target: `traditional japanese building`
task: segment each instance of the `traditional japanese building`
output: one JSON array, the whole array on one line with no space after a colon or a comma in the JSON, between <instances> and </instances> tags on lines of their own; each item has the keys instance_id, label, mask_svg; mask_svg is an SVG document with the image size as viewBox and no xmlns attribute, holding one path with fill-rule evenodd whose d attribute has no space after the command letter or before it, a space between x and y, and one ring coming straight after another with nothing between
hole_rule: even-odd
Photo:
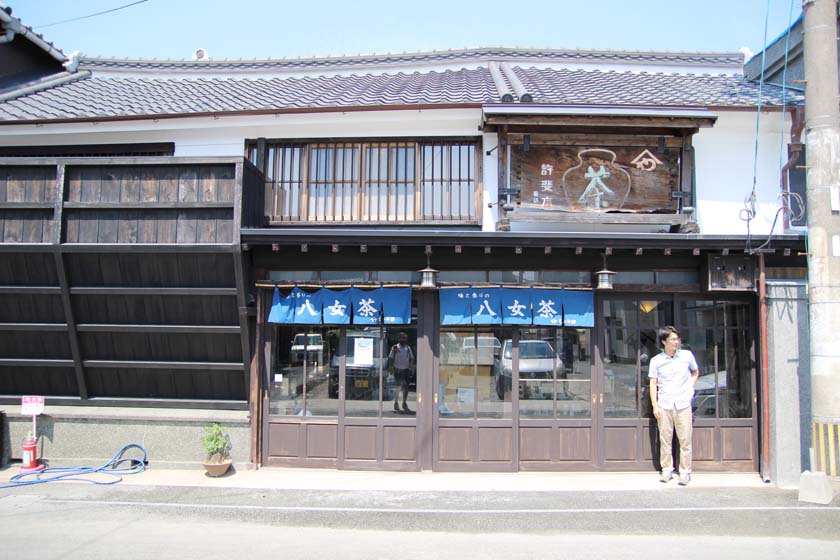
<instances>
[{"instance_id":1,"label":"traditional japanese building","mask_svg":"<svg viewBox=\"0 0 840 560\"><path fill-rule=\"evenodd\" d=\"M138 60L53 56L42 39L19 36L3 46L4 60L21 60L39 48L47 74L4 70L0 100L0 388L12 435L6 448L13 458L24 421L12 414L21 394L45 394L50 417L43 447L45 458L106 457L127 442L145 438L152 465L200 461L198 447L170 449L172 434L192 434L210 419L222 421L234 437L234 457L239 463L400 470L646 470L656 468L656 432L646 391L647 362L658 350L656 328L674 324L701 364L695 408L694 455L696 470L765 471L771 455L767 382L773 378L772 349L762 357L762 341L794 336L797 320L761 320L765 277L804 282L805 232L778 216L783 177L778 146L787 145L801 95L743 77L741 54L487 48L390 55L258 60ZM406 368L395 357L400 332L411 350ZM2 29L20 29L18 21L3 12Z\"/></svg>"}]
</instances>

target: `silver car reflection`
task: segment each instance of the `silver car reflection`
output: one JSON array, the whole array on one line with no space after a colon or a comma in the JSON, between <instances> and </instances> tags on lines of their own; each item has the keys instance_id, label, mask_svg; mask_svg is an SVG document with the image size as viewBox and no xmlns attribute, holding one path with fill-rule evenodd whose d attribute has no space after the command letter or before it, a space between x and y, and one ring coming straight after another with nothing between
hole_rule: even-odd
<instances>
[{"instance_id":1,"label":"silver car reflection","mask_svg":"<svg viewBox=\"0 0 840 560\"><path fill-rule=\"evenodd\" d=\"M556 374L563 373L563 363L559 355L548 341L542 340L519 340L519 393L521 398L540 398L544 393L548 399L553 393L552 384ZM513 352L513 341L509 339L504 341L501 352L494 361L493 370L496 392L500 399L504 399L505 393L510 391L512 386Z\"/></svg>"}]
</instances>

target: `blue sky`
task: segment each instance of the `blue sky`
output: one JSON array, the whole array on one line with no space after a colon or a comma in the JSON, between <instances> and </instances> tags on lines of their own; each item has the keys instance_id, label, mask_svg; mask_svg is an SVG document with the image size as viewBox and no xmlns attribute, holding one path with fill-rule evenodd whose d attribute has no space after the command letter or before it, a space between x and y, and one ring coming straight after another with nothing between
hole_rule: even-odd
<instances>
[{"instance_id":1,"label":"blue sky","mask_svg":"<svg viewBox=\"0 0 840 560\"><path fill-rule=\"evenodd\" d=\"M88 55L123 57L188 58L197 47L205 48L212 58L267 58L414 51L498 45L528 47L684 51L735 51L744 46L758 52L763 45L765 18L769 6L768 41L785 31L792 5L794 21L801 13L801 0L499 0L339 1L240 0L236 2L208 0L153 0L94 18L42 28L36 27L117 7L137 0L0 0L13 8L14 14L67 53L78 50Z\"/></svg>"}]
</instances>

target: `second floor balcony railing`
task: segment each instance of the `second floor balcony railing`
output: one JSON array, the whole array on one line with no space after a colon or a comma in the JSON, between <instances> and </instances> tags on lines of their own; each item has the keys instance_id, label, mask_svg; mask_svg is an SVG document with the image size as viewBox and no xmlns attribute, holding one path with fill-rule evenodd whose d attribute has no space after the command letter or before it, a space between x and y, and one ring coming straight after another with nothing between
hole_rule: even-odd
<instances>
[{"instance_id":1,"label":"second floor balcony railing","mask_svg":"<svg viewBox=\"0 0 840 560\"><path fill-rule=\"evenodd\" d=\"M480 216L477 146L476 142L396 141L392 142L266 143L264 153L266 185L266 217L271 225L374 224L477 224ZM248 155L252 162L257 162L257 145L251 145Z\"/></svg>"}]
</instances>

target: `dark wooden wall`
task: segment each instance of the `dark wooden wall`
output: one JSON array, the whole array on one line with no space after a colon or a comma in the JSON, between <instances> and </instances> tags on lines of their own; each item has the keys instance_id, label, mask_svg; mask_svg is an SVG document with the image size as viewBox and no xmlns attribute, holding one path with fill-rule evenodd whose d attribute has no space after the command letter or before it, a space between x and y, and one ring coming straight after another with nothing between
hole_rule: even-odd
<instances>
[{"instance_id":1,"label":"dark wooden wall","mask_svg":"<svg viewBox=\"0 0 840 560\"><path fill-rule=\"evenodd\" d=\"M260 225L264 181L254 167L240 159L123 158L119 159L0 160L0 402L18 402L21 394L45 394L53 404L104 404L246 408L251 354L244 280L250 274L240 248L239 224Z\"/></svg>"},{"instance_id":2,"label":"dark wooden wall","mask_svg":"<svg viewBox=\"0 0 840 560\"><path fill-rule=\"evenodd\" d=\"M0 243L38 243L49 242L51 236L56 184L55 178L56 172L55 167L41 166L21 166L17 167L0 167Z\"/></svg>"}]
</instances>

